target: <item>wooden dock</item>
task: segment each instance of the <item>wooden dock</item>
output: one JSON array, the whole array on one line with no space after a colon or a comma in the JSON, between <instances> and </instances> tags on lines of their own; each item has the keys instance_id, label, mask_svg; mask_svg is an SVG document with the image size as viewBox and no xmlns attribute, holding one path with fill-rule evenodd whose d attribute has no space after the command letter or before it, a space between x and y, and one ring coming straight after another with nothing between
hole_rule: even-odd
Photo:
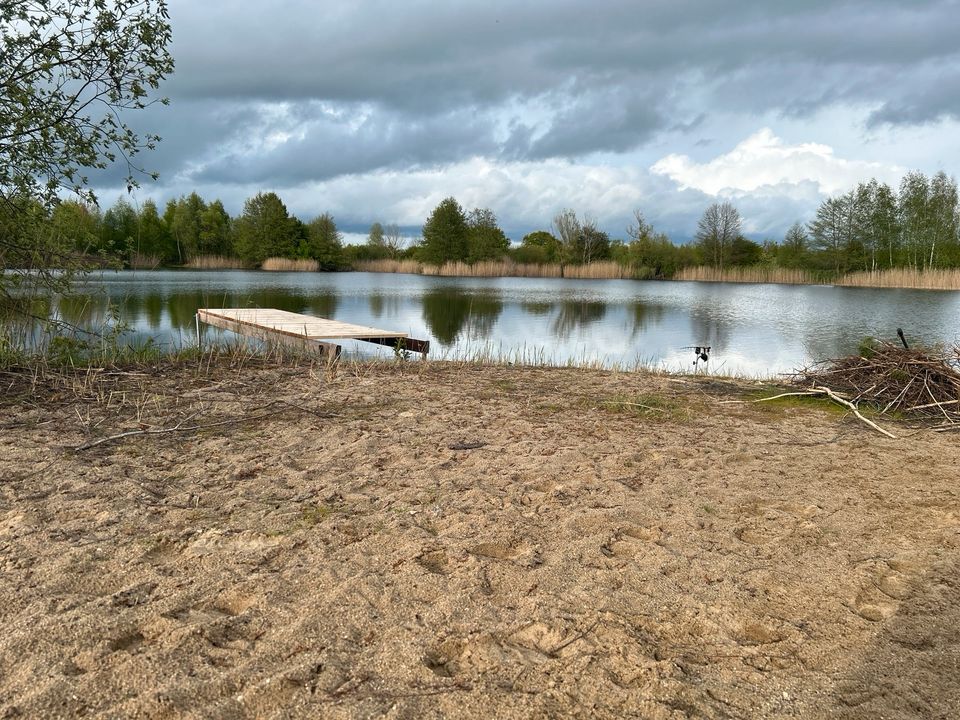
<instances>
[{"instance_id":1,"label":"wooden dock","mask_svg":"<svg viewBox=\"0 0 960 720\"><path fill-rule=\"evenodd\" d=\"M198 309L196 315L199 341L199 322L273 344L295 347L301 349L318 351L333 357L339 356L341 346L327 341L334 340L353 339L426 355L429 351L429 341L411 339L407 333L384 330L270 308L235 308L231 309Z\"/></svg>"}]
</instances>

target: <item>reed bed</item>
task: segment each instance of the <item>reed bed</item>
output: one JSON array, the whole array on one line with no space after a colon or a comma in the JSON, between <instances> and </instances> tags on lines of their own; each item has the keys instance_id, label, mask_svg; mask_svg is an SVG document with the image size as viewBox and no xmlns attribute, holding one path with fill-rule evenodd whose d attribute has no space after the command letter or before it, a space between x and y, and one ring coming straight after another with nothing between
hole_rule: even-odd
<instances>
[{"instance_id":1,"label":"reed bed","mask_svg":"<svg viewBox=\"0 0 960 720\"><path fill-rule=\"evenodd\" d=\"M438 266L411 260L385 260L358 261L354 266L356 270L367 272L406 273L445 277L530 277L534 278L555 277L564 277L564 268L558 264L533 264L517 263L508 259L476 262L472 264L460 261L451 261Z\"/></svg>"},{"instance_id":2,"label":"reed bed","mask_svg":"<svg viewBox=\"0 0 960 720\"><path fill-rule=\"evenodd\" d=\"M319 261L311 259L293 259L278 257L273 257L265 259L260 268L265 271L309 272L315 272L319 271Z\"/></svg>"},{"instance_id":3,"label":"reed bed","mask_svg":"<svg viewBox=\"0 0 960 720\"><path fill-rule=\"evenodd\" d=\"M837 285L855 287L902 288L952 290L960 290L960 269L936 269L920 270L912 268L897 268L889 270L850 273L836 282Z\"/></svg>"},{"instance_id":4,"label":"reed bed","mask_svg":"<svg viewBox=\"0 0 960 720\"><path fill-rule=\"evenodd\" d=\"M150 270L157 269L161 264L163 258L155 255L135 251L130 253L128 260L130 268L135 269L146 269Z\"/></svg>"},{"instance_id":5,"label":"reed bed","mask_svg":"<svg viewBox=\"0 0 960 720\"><path fill-rule=\"evenodd\" d=\"M694 266L680 269L672 279L684 281L745 283L800 284L818 284L818 279L809 271L798 269L759 267L740 267L720 269L708 266Z\"/></svg>"},{"instance_id":6,"label":"reed bed","mask_svg":"<svg viewBox=\"0 0 960 720\"><path fill-rule=\"evenodd\" d=\"M563 267L563 277L577 279L624 279L633 277L633 271L628 267L613 261L599 261L580 265L568 265Z\"/></svg>"},{"instance_id":7,"label":"reed bed","mask_svg":"<svg viewBox=\"0 0 960 720\"><path fill-rule=\"evenodd\" d=\"M448 262L440 266L424 266L422 274L451 277L562 277L562 267L555 264L528 264L518 263L508 260L484 261L471 264L460 262Z\"/></svg>"},{"instance_id":8,"label":"reed bed","mask_svg":"<svg viewBox=\"0 0 960 720\"><path fill-rule=\"evenodd\" d=\"M423 266L419 261L410 260L380 259L382 260L367 260L357 261L354 265L355 270L363 272L392 273L421 274Z\"/></svg>"},{"instance_id":9,"label":"reed bed","mask_svg":"<svg viewBox=\"0 0 960 720\"><path fill-rule=\"evenodd\" d=\"M215 270L244 269L246 267L242 260L234 257L219 255L201 255L193 258L186 263L186 267L192 269Z\"/></svg>"}]
</instances>

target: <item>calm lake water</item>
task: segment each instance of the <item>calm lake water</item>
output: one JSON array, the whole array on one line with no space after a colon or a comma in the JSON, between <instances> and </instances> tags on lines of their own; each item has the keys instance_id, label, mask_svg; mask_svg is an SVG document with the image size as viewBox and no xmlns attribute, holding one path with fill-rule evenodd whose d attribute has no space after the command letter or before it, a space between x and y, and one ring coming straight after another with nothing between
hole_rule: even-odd
<instances>
[{"instance_id":1,"label":"calm lake water","mask_svg":"<svg viewBox=\"0 0 960 720\"><path fill-rule=\"evenodd\" d=\"M80 296L52 300L51 312L77 325L100 326L109 318L112 305L129 327L128 339L139 342L151 336L157 343L195 344L194 312L201 307L272 307L409 333L412 337L431 340L433 357L464 357L482 353L555 363L594 361L609 365L633 365L639 362L675 370L692 370L693 351L685 346L711 345L710 372L762 375L791 371L810 362L852 352L865 335L896 340L896 327L903 327L909 339L931 343L960 343L960 292L713 283L505 278L439 278L397 274L225 272L176 270L108 272L91 276L80 288ZM343 342L345 351L379 354L391 352L361 343Z\"/></svg>"}]
</instances>

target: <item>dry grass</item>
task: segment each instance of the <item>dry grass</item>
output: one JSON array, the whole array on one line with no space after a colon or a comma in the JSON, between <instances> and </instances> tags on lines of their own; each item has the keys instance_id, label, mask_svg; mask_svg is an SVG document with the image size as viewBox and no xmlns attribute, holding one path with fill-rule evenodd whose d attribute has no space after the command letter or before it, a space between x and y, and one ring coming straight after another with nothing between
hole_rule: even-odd
<instances>
[{"instance_id":1,"label":"dry grass","mask_svg":"<svg viewBox=\"0 0 960 720\"><path fill-rule=\"evenodd\" d=\"M129 257L129 264L131 269L147 269L152 270L158 268L161 263L161 258L155 255L133 251Z\"/></svg>"},{"instance_id":2,"label":"dry grass","mask_svg":"<svg viewBox=\"0 0 960 720\"><path fill-rule=\"evenodd\" d=\"M632 273L631 269L616 262L612 261L599 261L581 265L568 265L563 268L563 277L567 278L584 279L623 279L632 277Z\"/></svg>"},{"instance_id":3,"label":"dry grass","mask_svg":"<svg viewBox=\"0 0 960 720\"><path fill-rule=\"evenodd\" d=\"M526 264L516 263L510 260L491 260L470 264L462 262L448 262L440 266L424 266L422 274L453 277L561 277L561 266L554 264Z\"/></svg>"},{"instance_id":4,"label":"dry grass","mask_svg":"<svg viewBox=\"0 0 960 720\"><path fill-rule=\"evenodd\" d=\"M517 263L510 260L499 260L483 261L471 264L459 261L445 263L439 266L421 263L413 260L388 260L361 261L354 264L357 271L372 272L405 273L447 277L563 277L563 268L558 264L529 264Z\"/></svg>"},{"instance_id":5,"label":"dry grass","mask_svg":"<svg viewBox=\"0 0 960 720\"><path fill-rule=\"evenodd\" d=\"M319 262L312 259L293 259L278 257L273 257L265 259L260 268L265 271L284 271L307 272L315 272L319 271Z\"/></svg>"},{"instance_id":6,"label":"dry grass","mask_svg":"<svg viewBox=\"0 0 960 720\"><path fill-rule=\"evenodd\" d=\"M186 265L187 268L194 269L214 270L245 269L245 264L238 258L219 255L202 255L191 259Z\"/></svg>"},{"instance_id":7,"label":"dry grass","mask_svg":"<svg viewBox=\"0 0 960 720\"><path fill-rule=\"evenodd\" d=\"M383 259L381 260L373 260L359 261L355 263L354 267L357 271L366 272L389 273L421 274L423 265L416 260L405 260Z\"/></svg>"},{"instance_id":8,"label":"dry grass","mask_svg":"<svg viewBox=\"0 0 960 720\"><path fill-rule=\"evenodd\" d=\"M927 289L960 290L960 269L946 269L920 270L909 268L898 268L884 271L862 272L850 273L838 281L836 285L858 287L904 288Z\"/></svg>"},{"instance_id":9,"label":"dry grass","mask_svg":"<svg viewBox=\"0 0 960 720\"><path fill-rule=\"evenodd\" d=\"M708 266L695 266L682 269L676 273L673 279L683 281L749 283L802 284L814 284L819 282L809 271L798 269L755 267L740 267L721 269Z\"/></svg>"}]
</instances>

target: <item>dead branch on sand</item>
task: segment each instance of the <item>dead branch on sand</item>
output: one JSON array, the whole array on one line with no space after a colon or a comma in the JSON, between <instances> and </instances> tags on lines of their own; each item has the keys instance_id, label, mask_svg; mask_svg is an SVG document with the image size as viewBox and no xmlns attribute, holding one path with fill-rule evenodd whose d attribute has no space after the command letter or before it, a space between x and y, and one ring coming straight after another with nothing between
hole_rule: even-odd
<instances>
[{"instance_id":1,"label":"dead branch on sand","mask_svg":"<svg viewBox=\"0 0 960 720\"><path fill-rule=\"evenodd\" d=\"M863 422L889 437L893 436L859 413L858 405L865 402L877 409L880 415L892 413L939 423L934 429L942 432L960 427L960 345L949 351L920 347L911 349L884 342L876 342L857 355L831 360L816 364L795 374L793 383L811 388L802 392L786 393L765 400L792 395L823 395L848 408Z\"/></svg>"}]
</instances>

